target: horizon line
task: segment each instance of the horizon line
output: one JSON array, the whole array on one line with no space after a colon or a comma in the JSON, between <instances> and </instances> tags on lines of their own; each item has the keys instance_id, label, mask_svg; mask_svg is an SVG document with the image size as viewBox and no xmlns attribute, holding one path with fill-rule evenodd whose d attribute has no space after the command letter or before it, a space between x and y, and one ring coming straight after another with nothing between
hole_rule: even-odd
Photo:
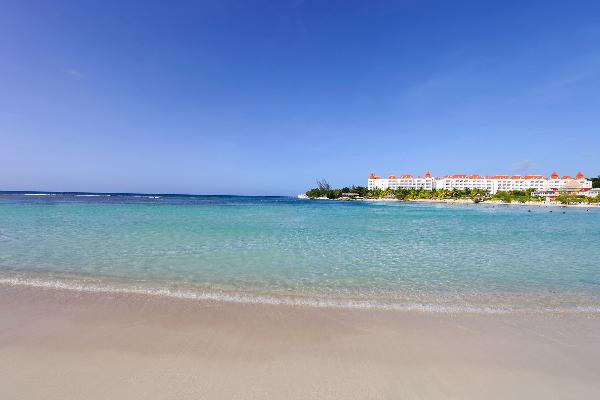
<instances>
[{"instance_id":1,"label":"horizon line","mask_svg":"<svg viewBox=\"0 0 600 400\"><path fill-rule=\"evenodd\" d=\"M33 190L0 190L0 194L49 194L53 195L70 194L82 194L105 195L144 195L167 196L212 196L216 197L218 196L241 197L292 197L295 195L254 195L232 194L205 194L183 193L139 192L107 192L85 191L55 191Z\"/></svg>"}]
</instances>

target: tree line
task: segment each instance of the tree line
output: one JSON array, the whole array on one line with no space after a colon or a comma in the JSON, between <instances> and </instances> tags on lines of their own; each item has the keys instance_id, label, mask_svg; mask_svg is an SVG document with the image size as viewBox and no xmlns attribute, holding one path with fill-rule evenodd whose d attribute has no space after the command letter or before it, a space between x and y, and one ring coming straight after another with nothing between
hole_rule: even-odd
<instances>
[{"instance_id":1,"label":"tree line","mask_svg":"<svg viewBox=\"0 0 600 400\"><path fill-rule=\"evenodd\" d=\"M450 190L442 189L427 190L423 189L407 189L403 188L395 189L382 189L376 188L371 190L362 186L355 186L336 189L332 188L326 181L318 181L318 186L307 191L306 194L308 198L319 198L338 199L342 197L344 193L354 193L360 197L368 199L386 199L411 200L471 200L475 203L492 200L506 203L536 201L540 202L545 201L545 197L533 196L535 189L506 191L500 191L492 195L488 191L480 189L454 189ZM595 198L591 197L578 197L564 193L555 200L563 204L578 203L598 203L600 200L600 196Z\"/></svg>"}]
</instances>

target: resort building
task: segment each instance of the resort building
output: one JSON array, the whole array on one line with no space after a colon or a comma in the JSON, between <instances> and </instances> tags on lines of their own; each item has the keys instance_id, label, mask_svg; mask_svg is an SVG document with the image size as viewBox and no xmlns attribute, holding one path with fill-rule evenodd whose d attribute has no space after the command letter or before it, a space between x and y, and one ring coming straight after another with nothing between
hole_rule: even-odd
<instances>
[{"instance_id":1,"label":"resort building","mask_svg":"<svg viewBox=\"0 0 600 400\"><path fill-rule=\"evenodd\" d=\"M511 176L505 175L486 176L458 174L446 176L442 178L433 178L428 171L423 177L419 176L415 178L411 175L402 175L398 177L391 175L386 178L381 178L373 173L369 175L367 187L370 191L377 188L384 190L388 188L395 190L400 188L413 189L423 189L427 190L442 189L450 190L457 189L480 189L494 194L500 191L527 190L532 189L538 191L559 191L563 189L568 189L570 193L576 193L582 195L591 195L592 183L580 171L575 177L567 176L560 177L555 171L549 178L541 175L528 175L524 176L516 175Z\"/></svg>"},{"instance_id":2,"label":"resort building","mask_svg":"<svg viewBox=\"0 0 600 400\"><path fill-rule=\"evenodd\" d=\"M591 186L586 185L577 180L573 180L558 188L554 187L543 190L538 190L533 193L534 196L546 197L547 200L551 200L556 197L563 195L576 196L597 197L600 192L600 188L591 188Z\"/></svg>"},{"instance_id":3,"label":"resort building","mask_svg":"<svg viewBox=\"0 0 600 400\"><path fill-rule=\"evenodd\" d=\"M393 175L388 176L388 178L381 178L372 173L369 177L367 188L370 190L377 188L384 190L388 188L395 190L400 188L411 189L418 189L433 190L435 185L435 180L428 171L423 177L419 176L415 177L409 174L397 176Z\"/></svg>"}]
</instances>

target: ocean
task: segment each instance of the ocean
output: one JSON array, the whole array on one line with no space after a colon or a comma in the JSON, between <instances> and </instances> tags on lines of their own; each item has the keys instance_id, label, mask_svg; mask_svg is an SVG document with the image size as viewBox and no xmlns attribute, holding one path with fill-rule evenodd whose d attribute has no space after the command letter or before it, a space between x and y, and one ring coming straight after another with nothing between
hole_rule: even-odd
<instances>
[{"instance_id":1,"label":"ocean","mask_svg":"<svg viewBox=\"0 0 600 400\"><path fill-rule=\"evenodd\" d=\"M64 288L73 290L135 293L209 300L301 305L324 307L377 308L440 312L509 313L513 312L600 313L600 210L550 207L320 201L281 197L218 196L0 192L0 284Z\"/></svg>"}]
</instances>

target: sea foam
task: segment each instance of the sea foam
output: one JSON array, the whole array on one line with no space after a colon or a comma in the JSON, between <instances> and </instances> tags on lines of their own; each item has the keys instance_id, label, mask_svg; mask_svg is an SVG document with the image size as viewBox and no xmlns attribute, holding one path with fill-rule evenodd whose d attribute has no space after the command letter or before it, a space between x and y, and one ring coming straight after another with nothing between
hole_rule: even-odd
<instances>
[{"instance_id":1,"label":"sea foam","mask_svg":"<svg viewBox=\"0 0 600 400\"><path fill-rule=\"evenodd\" d=\"M399 303L388 303L364 300L349 300L284 296L270 296L235 293L213 292L202 290L195 290L175 289L164 287L142 287L134 285L123 285L93 282L81 280L71 280L11 277L0 278L0 284L15 287L28 287L81 292L86 293L126 294L156 296L187 300L247 304L293 306L302 306L320 308L378 310L451 314L543 314L547 313L558 314L600 314L600 307L592 306L521 308L517 307L501 306L469 305L471 304L455 305L411 302Z\"/></svg>"}]
</instances>

